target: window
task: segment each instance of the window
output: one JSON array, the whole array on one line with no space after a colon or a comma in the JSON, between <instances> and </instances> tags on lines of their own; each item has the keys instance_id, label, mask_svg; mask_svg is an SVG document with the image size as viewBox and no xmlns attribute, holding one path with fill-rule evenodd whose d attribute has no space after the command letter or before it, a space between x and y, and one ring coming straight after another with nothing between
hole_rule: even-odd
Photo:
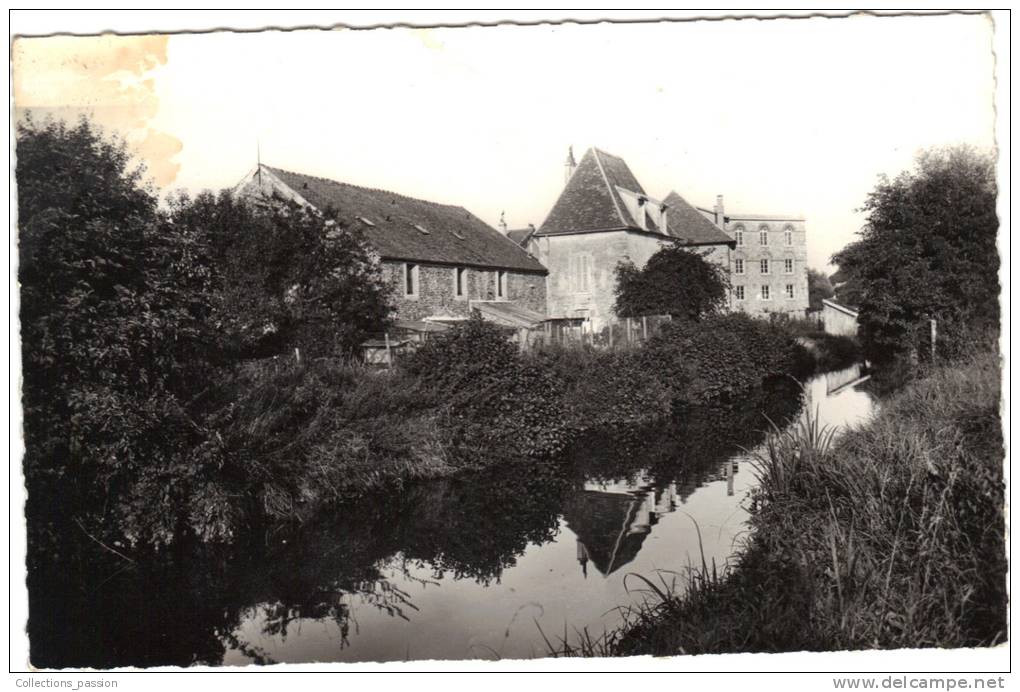
<instances>
[{"instance_id":1,"label":"window","mask_svg":"<svg viewBox=\"0 0 1020 692\"><path fill-rule=\"evenodd\" d=\"M744 301L745 297L745 287L741 285L742 286L736 286L734 290L735 292L735 296L736 300Z\"/></svg>"},{"instance_id":2,"label":"window","mask_svg":"<svg viewBox=\"0 0 1020 692\"><path fill-rule=\"evenodd\" d=\"M761 285L761 298L764 302L771 299L770 292L770 286L766 285Z\"/></svg>"},{"instance_id":3,"label":"window","mask_svg":"<svg viewBox=\"0 0 1020 692\"><path fill-rule=\"evenodd\" d=\"M770 273L769 263L769 259L761 259L760 262L760 274L766 275Z\"/></svg>"},{"instance_id":4,"label":"window","mask_svg":"<svg viewBox=\"0 0 1020 692\"><path fill-rule=\"evenodd\" d=\"M418 288L419 270L418 265L409 263L404 263L404 282L405 296L410 297L416 297L418 294Z\"/></svg>"},{"instance_id":5,"label":"window","mask_svg":"<svg viewBox=\"0 0 1020 692\"><path fill-rule=\"evenodd\" d=\"M794 298L794 284L787 284L785 288L786 296L789 300Z\"/></svg>"},{"instance_id":6,"label":"window","mask_svg":"<svg viewBox=\"0 0 1020 692\"><path fill-rule=\"evenodd\" d=\"M466 268L458 267L454 269L455 297L462 298L466 296L467 290L467 272Z\"/></svg>"},{"instance_id":7,"label":"window","mask_svg":"<svg viewBox=\"0 0 1020 692\"><path fill-rule=\"evenodd\" d=\"M570 273L574 292L583 293L591 291L591 256L588 254L578 254L571 257L571 269Z\"/></svg>"},{"instance_id":8,"label":"window","mask_svg":"<svg viewBox=\"0 0 1020 692\"><path fill-rule=\"evenodd\" d=\"M744 246L744 230L742 226L737 226L735 230L735 240L737 246Z\"/></svg>"},{"instance_id":9,"label":"window","mask_svg":"<svg viewBox=\"0 0 1020 692\"><path fill-rule=\"evenodd\" d=\"M793 259L784 259L784 274L793 274L794 268L794 263Z\"/></svg>"},{"instance_id":10,"label":"window","mask_svg":"<svg viewBox=\"0 0 1020 692\"><path fill-rule=\"evenodd\" d=\"M744 274L744 259L734 259L734 273L739 275L740 274Z\"/></svg>"},{"instance_id":11,"label":"window","mask_svg":"<svg viewBox=\"0 0 1020 692\"><path fill-rule=\"evenodd\" d=\"M506 271L501 270L497 272L497 297L502 298L506 297L507 290L507 275Z\"/></svg>"},{"instance_id":12,"label":"window","mask_svg":"<svg viewBox=\"0 0 1020 692\"><path fill-rule=\"evenodd\" d=\"M759 231L760 239L760 245L765 246L769 245L768 231L767 227L762 226Z\"/></svg>"},{"instance_id":13,"label":"window","mask_svg":"<svg viewBox=\"0 0 1020 692\"><path fill-rule=\"evenodd\" d=\"M784 231L784 239L785 245L789 246L793 246L793 229L790 227L786 227Z\"/></svg>"}]
</instances>

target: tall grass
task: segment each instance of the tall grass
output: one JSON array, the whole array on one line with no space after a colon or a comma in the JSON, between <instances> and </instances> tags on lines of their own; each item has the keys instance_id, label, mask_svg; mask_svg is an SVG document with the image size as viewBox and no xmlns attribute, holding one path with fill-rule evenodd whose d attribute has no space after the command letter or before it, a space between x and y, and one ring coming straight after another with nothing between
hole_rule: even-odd
<instances>
[{"instance_id":1,"label":"tall grass","mask_svg":"<svg viewBox=\"0 0 1020 692\"><path fill-rule=\"evenodd\" d=\"M783 431L775 430L756 460L760 485L752 498L751 539L736 565L720 577L703 565L701 579L689 579L682 590L662 591L648 605L631 610L626 628L602 637L591 651L554 649L552 653L670 654L878 648L989 646L1006 639L1006 574L998 356L985 352L959 365L936 370L890 399L873 421L836 439L810 415Z\"/></svg>"}]
</instances>

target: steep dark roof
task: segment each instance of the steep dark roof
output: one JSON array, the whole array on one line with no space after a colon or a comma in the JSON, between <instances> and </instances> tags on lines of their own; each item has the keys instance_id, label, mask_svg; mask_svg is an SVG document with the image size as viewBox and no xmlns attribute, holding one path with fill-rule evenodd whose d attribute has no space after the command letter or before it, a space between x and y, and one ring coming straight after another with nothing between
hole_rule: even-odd
<instances>
[{"instance_id":1,"label":"steep dark roof","mask_svg":"<svg viewBox=\"0 0 1020 692\"><path fill-rule=\"evenodd\" d=\"M513 241L522 247L526 247L527 244L536 231L535 227L530 227L523 229L511 229L507 231L506 235Z\"/></svg>"},{"instance_id":2,"label":"steep dark roof","mask_svg":"<svg viewBox=\"0 0 1020 692\"><path fill-rule=\"evenodd\" d=\"M685 200L673 190L665 199L664 203L668 206L668 228L669 234L691 244L719 244L724 243L735 245L735 241L727 234L710 221L692 205Z\"/></svg>"},{"instance_id":3,"label":"steep dark roof","mask_svg":"<svg viewBox=\"0 0 1020 692\"><path fill-rule=\"evenodd\" d=\"M263 170L271 173L289 188L319 210L333 209L348 217L364 219L370 223L362 223L366 239L383 258L506 269L545 273L547 269L518 245L489 226L462 207L435 203L382 190L367 188L264 166Z\"/></svg>"},{"instance_id":4,"label":"steep dark roof","mask_svg":"<svg viewBox=\"0 0 1020 692\"><path fill-rule=\"evenodd\" d=\"M666 236L688 244L700 245L713 244L734 244L733 240L675 192L663 201L668 205L666 233L656 227L651 217L646 219L646 228L641 228L631 216L619 190L623 189L639 195L648 196L623 159L592 147L586 153L538 232L542 234L573 233L620 229Z\"/></svg>"},{"instance_id":5,"label":"steep dark roof","mask_svg":"<svg viewBox=\"0 0 1020 692\"><path fill-rule=\"evenodd\" d=\"M646 194L623 159L606 153L594 148L588 148L557 201L539 229L539 233L562 233L627 228L638 228L628 212L616 188L618 186L636 193Z\"/></svg>"}]
</instances>

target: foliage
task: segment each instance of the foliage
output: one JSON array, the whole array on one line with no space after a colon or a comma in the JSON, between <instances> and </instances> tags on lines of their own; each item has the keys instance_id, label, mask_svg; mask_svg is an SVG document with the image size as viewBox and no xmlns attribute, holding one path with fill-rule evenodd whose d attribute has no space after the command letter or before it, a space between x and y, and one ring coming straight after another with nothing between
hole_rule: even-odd
<instances>
[{"instance_id":1,"label":"foliage","mask_svg":"<svg viewBox=\"0 0 1020 692\"><path fill-rule=\"evenodd\" d=\"M257 418L239 422L239 415L258 411L247 397L264 392L237 366L244 359L298 349L306 357L349 354L390 312L377 263L358 234L339 218L281 205L250 207L223 195L173 199L169 211L161 210L123 143L108 139L85 118L73 127L56 121L38 124L28 119L16 131L26 452L25 466L30 488L29 517L39 527L54 519L79 528L100 543L159 548L190 534L203 540L229 540L251 517L249 499L263 496L263 480L249 461L250 442L240 430L257 430ZM378 428L345 437L349 448L384 437ZM325 432L321 444L334 443L348 428ZM429 422L420 419L421 428L408 435L429 438ZM61 496L60 517L46 500ZM239 383L252 386L252 392L240 392Z\"/></svg>"},{"instance_id":2,"label":"foliage","mask_svg":"<svg viewBox=\"0 0 1020 692\"><path fill-rule=\"evenodd\" d=\"M447 420L454 428L455 445L461 450L476 455L496 448L506 453L539 456L555 453L566 445L568 438L559 401L559 384L553 372L522 356L508 338L508 331L475 315L464 323L428 341L403 363L408 373L421 378L421 397L435 397L448 414Z\"/></svg>"},{"instance_id":3,"label":"foliage","mask_svg":"<svg viewBox=\"0 0 1020 692\"><path fill-rule=\"evenodd\" d=\"M636 317L644 315L663 314L694 321L698 321L721 311L725 306L729 288L726 273L699 253L679 245L670 244L657 251L640 271L632 262L621 262L616 269L617 282L615 291L616 297L614 309L618 317Z\"/></svg>"},{"instance_id":4,"label":"foliage","mask_svg":"<svg viewBox=\"0 0 1020 692\"><path fill-rule=\"evenodd\" d=\"M969 332L998 327L999 313L996 195L994 157L964 147L922 152L913 170L902 173L894 181L883 177L862 206L868 217L859 239L832 257L847 285L840 290L859 306L861 343L870 359L887 360L904 353L926 354L929 343L929 319L937 319L943 356L954 357L965 343Z\"/></svg>"},{"instance_id":5,"label":"foliage","mask_svg":"<svg viewBox=\"0 0 1020 692\"><path fill-rule=\"evenodd\" d=\"M205 192L193 200L183 195L171 201L174 223L204 237L217 272L212 317L224 355L232 359L270 356L299 349L301 354L350 356L371 332L382 329L391 310L389 292L382 279L378 258L364 241L359 229L333 213L324 214L293 204L258 204L234 198L228 190L217 196Z\"/></svg>"},{"instance_id":6,"label":"foliage","mask_svg":"<svg viewBox=\"0 0 1020 692\"><path fill-rule=\"evenodd\" d=\"M123 144L108 140L85 119L72 128L61 123L38 124L29 120L17 128L17 172L26 454L25 466L31 488L44 477L62 491L60 510L99 535L119 535L133 543L167 544L177 532L181 512L194 511L201 498L196 491L215 467L219 451L202 422L203 388L209 379L208 344L204 324L210 313L211 265L201 238L157 212L155 198L140 185L141 171L129 169L130 158ZM30 511L49 516L46 499L37 495L30 500Z\"/></svg>"},{"instance_id":7,"label":"foliage","mask_svg":"<svg viewBox=\"0 0 1020 692\"><path fill-rule=\"evenodd\" d=\"M809 309L814 310L822 310L822 299L832 299L835 294L833 286L829 278L823 273L810 268L808 270L808 281Z\"/></svg>"},{"instance_id":8,"label":"foliage","mask_svg":"<svg viewBox=\"0 0 1020 692\"><path fill-rule=\"evenodd\" d=\"M759 458L760 488L753 499L751 541L737 564L721 577L702 570L695 586L687 592L663 592L661 603L638 614L629 630L608 636L602 646L617 655L899 648L992 646L1005 640L1007 611L1002 432L999 418L1000 376L997 356L980 353L953 367L936 370L892 398L869 424L832 441L832 431L821 428L809 416L783 432L775 431Z\"/></svg>"},{"instance_id":9,"label":"foliage","mask_svg":"<svg viewBox=\"0 0 1020 692\"><path fill-rule=\"evenodd\" d=\"M650 339L646 348L647 367L655 368L672 389L674 405L702 404L720 400L725 401L757 387L768 377L788 373L793 370L797 354L795 342L782 328L739 312L710 317L699 324L677 320L663 326L659 334Z\"/></svg>"}]
</instances>

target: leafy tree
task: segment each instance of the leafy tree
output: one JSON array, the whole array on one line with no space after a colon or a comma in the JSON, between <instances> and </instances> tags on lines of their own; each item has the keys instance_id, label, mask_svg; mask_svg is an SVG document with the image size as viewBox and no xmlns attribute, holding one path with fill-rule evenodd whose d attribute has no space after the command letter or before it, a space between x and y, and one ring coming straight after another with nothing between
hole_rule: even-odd
<instances>
[{"instance_id":1,"label":"leafy tree","mask_svg":"<svg viewBox=\"0 0 1020 692\"><path fill-rule=\"evenodd\" d=\"M95 540L153 546L168 544L188 534L207 540L230 538L257 483L224 442L220 421L235 421L231 384L238 361L297 348L309 355L347 355L388 315L389 307L378 264L359 235L338 217L281 205L249 206L224 195L174 199L169 210L161 210L123 143L108 138L86 119L75 125L27 120L16 131L26 455L25 466L30 488L30 527L69 519Z\"/></svg>"},{"instance_id":2,"label":"leafy tree","mask_svg":"<svg viewBox=\"0 0 1020 692\"><path fill-rule=\"evenodd\" d=\"M618 317L632 317L656 314L668 314L696 321L721 311L725 307L728 288L728 280L724 271L700 254L678 245L670 244L657 251L640 271L632 262L621 262L616 269L617 276L615 310Z\"/></svg>"},{"instance_id":3,"label":"leafy tree","mask_svg":"<svg viewBox=\"0 0 1020 692\"><path fill-rule=\"evenodd\" d=\"M350 356L371 332L381 330L391 311L390 292L382 279L379 262L355 225L330 212L324 214L289 203L256 203L236 199L227 191L217 196L205 192L193 200L181 196L171 202L174 222L204 237L216 270L212 317L223 356L232 359L271 356L298 348L302 354Z\"/></svg>"},{"instance_id":4,"label":"leafy tree","mask_svg":"<svg viewBox=\"0 0 1020 692\"><path fill-rule=\"evenodd\" d=\"M822 299L830 299L834 297L835 293L834 289L830 280L825 274L816 270L809 268L808 275L809 308L813 310L820 310L822 307Z\"/></svg>"},{"instance_id":5,"label":"leafy tree","mask_svg":"<svg viewBox=\"0 0 1020 692\"><path fill-rule=\"evenodd\" d=\"M201 422L200 384L209 380L203 325L209 314L210 264L199 237L175 226L157 210L155 195L142 185L142 170L130 168L130 155L122 143L108 139L85 119L73 126L57 122L38 123L28 120L17 128L17 181L26 457L25 466L30 488L29 519L73 519L93 536L114 534L133 542L164 543L177 533L182 518L196 509L202 497L193 484L215 455Z\"/></svg>"},{"instance_id":6,"label":"leafy tree","mask_svg":"<svg viewBox=\"0 0 1020 692\"><path fill-rule=\"evenodd\" d=\"M912 169L891 180L883 177L862 206L868 217L858 239L833 257L859 307L862 344L870 358L883 360L904 352L927 353L930 318L938 320L941 352L948 356L961 349L975 331L998 328L999 310L996 198L994 157L963 146L923 152Z\"/></svg>"}]
</instances>

